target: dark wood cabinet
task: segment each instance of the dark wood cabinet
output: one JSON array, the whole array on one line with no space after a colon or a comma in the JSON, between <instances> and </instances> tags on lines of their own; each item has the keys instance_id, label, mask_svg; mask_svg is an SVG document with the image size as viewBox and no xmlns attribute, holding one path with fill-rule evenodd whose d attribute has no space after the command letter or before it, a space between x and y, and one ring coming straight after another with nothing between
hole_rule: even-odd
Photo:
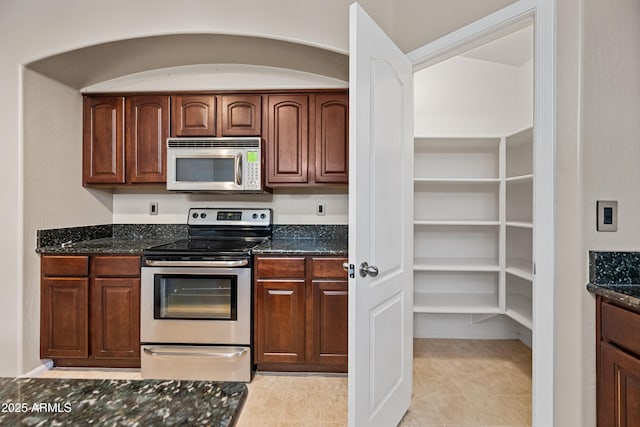
<instances>
[{"instance_id":1,"label":"dark wood cabinet","mask_svg":"<svg viewBox=\"0 0 640 427\"><path fill-rule=\"evenodd\" d=\"M346 372L348 349L348 290L347 273L343 270L342 264L347 258L321 257L309 258L312 299L311 310L312 315L311 345L309 357L313 364L324 364L344 367Z\"/></svg>"},{"instance_id":2,"label":"dark wood cabinet","mask_svg":"<svg viewBox=\"0 0 640 427\"><path fill-rule=\"evenodd\" d=\"M633 311L629 308L619 306L614 302L602 297L598 296L597 301L597 319L598 331L597 348L597 427L640 427L640 312Z\"/></svg>"},{"instance_id":3,"label":"dark wood cabinet","mask_svg":"<svg viewBox=\"0 0 640 427\"><path fill-rule=\"evenodd\" d=\"M169 96L144 96L134 96L126 98L126 154L125 159L127 183L166 183L166 140L169 135Z\"/></svg>"},{"instance_id":4,"label":"dark wood cabinet","mask_svg":"<svg viewBox=\"0 0 640 427\"><path fill-rule=\"evenodd\" d=\"M176 95L171 97L172 106L171 125L171 132L172 136L216 136L216 97L213 95Z\"/></svg>"},{"instance_id":5,"label":"dark wood cabinet","mask_svg":"<svg viewBox=\"0 0 640 427\"><path fill-rule=\"evenodd\" d=\"M259 95L222 95L220 99L221 128L220 132L221 136L261 136L262 126L262 97Z\"/></svg>"},{"instance_id":6,"label":"dark wood cabinet","mask_svg":"<svg viewBox=\"0 0 640 427\"><path fill-rule=\"evenodd\" d=\"M286 371L309 371L346 372L348 348L348 286L346 273L341 267L346 258L339 257L307 257L261 256L256 258L255 307L255 343L256 361L259 369Z\"/></svg>"},{"instance_id":7,"label":"dark wood cabinet","mask_svg":"<svg viewBox=\"0 0 640 427\"><path fill-rule=\"evenodd\" d=\"M348 183L349 146L348 141L349 127L348 94L317 94L315 98L315 183Z\"/></svg>"},{"instance_id":8,"label":"dark wood cabinet","mask_svg":"<svg viewBox=\"0 0 640 427\"><path fill-rule=\"evenodd\" d=\"M127 184L152 183L160 184L166 182L166 139L169 134L169 96L142 95L122 97L85 96L83 112L83 186L109 186Z\"/></svg>"},{"instance_id":9,"label":"dark wood cabinet","mask_svg":"<svg viewBox=\"0 0 640 427\"><path fill-rule=\"evenodd\" d=\"M267 153L267 175L266 179L267 185L276 184L308 183L309 125L309 95L268 95L268 108Z\"/></svg>"},{"instance_id":10,"label":"dark wood cabinet","mask_svg":"<svg viewBox=\"0 0 640 427\"><path fill-rule=\"evenodd\" d=\"M88 332L89 324L89 282L89 278L61 277L43 277L41 281L41 329L40 333L41 347L40 354L42 358L64 357L69 358L87 358L89 354Z\"/></svg>"},{"instance_id":11,"label":"dark wood cabinet","mask_svg":"<svg viewBox=\"0 0 640 427\"><path fill-rule=\"evenodd\" d=\"M57 366L139 367L140 363L139 313L140 299L140 256L99 255L90 256L59 256L43 255L41 261L41 358L52 358Z\"/></svg>"},{"instance_id":12,"label":"dark wood cabinet","mask_svg":"<svg viewBox=\"0 0 640 427\"><path fill-rule=\"evenodd\" d=\"M99 97L85 97L83 103L83 185L100 184L125 184L125 176L124 97L117 97L101 96Z\"/></svg>"},{"instance_id":13,"label":"dark wood cabinet","mask_svg":"<svg viewBox=\"0 0 640 427\"><path fill-rule=\"evenodd\" d=\"M268 109L266 129L267 161L266 185L273 187L283 186L348 184L348 135L349 131L348 102L348 94L344 92L338 93L318 93L269 95L267 102Z\"/></svg>"}]
</instances>

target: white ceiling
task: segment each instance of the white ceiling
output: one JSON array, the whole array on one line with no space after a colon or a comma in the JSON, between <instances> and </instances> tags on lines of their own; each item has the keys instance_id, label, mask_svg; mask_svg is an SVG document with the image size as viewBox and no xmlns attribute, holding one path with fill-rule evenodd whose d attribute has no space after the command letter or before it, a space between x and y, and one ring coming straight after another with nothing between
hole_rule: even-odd
<instances>
[{"instance_id":1,"label":"white ceiling","mask_svg":"<svg viewBox=\"0 0 640 427\"><path fill-rule=\"evenodd\" d=\"M520 67L533 57L533 28L530 26L523 29L519 30L504 37L488 43L465 53L459 56L475 59L488 61L516 67Z\"/></svg>"}]
</instances>

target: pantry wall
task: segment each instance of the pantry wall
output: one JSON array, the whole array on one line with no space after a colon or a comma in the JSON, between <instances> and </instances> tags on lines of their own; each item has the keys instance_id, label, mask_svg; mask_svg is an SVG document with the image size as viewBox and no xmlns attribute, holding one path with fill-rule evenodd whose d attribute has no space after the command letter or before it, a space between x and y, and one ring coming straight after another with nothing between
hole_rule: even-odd
<instances>
[{"instance_id":1,"label":"pantry wall","mask_svg":"<svg viewBox=\"0 0 640 427\"><path fill-rule=\"evenodd\" d=\"M414 337L425 338L517 339L532 347L533 245L533 187L533 28L527 26L489 43L419 71L414 76Z\"/></svg>"}]
</instances>

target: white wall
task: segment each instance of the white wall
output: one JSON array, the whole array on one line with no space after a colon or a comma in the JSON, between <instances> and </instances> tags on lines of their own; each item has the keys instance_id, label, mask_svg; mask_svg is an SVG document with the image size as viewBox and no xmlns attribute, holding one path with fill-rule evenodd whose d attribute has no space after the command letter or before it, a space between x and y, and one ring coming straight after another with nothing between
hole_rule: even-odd
<instances>
[{"instance_id":1,"label":"white wall","mask_svg":"<svg viewBox=\"0 0 640 427\"><path fill-rule=\"evenodd\" d=\"M518 67L458 56L425 69L415 74L414 81L415 94L414 99L414 134L421 137L460 136L502 136L511 134L530 126L532 122L533 101L532 60Z\"/></svg>"},{"instance_id":2,"label":"white wall","mask_svg":"<svg viewBox=\"0 0 640 427\"><path fill-rule=\"evenodd\" d=\"M78 92L25 68L24 77L24 219L24 243L23 314L24 342L23 365L28 371L39 364L39 328L40 288L39 257L34 250L36 246L36 229L110 223L112 216L112 195L103 191L88 191L81 186L82 168L82 97Z\"/></svg>"}]
</instances>

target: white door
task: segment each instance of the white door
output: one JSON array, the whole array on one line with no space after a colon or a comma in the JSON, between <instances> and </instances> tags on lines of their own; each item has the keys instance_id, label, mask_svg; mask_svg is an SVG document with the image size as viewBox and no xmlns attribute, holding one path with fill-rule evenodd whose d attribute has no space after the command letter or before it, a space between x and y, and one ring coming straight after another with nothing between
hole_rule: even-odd
<instances>
[{"instance_id":1,"label":"white door","mask_svg":"<svg viewBox=\"0 0 640 427\"><path fill-rule=\"evenodd\" d=\"M412 342L413 330L412 299L413 262L412 211L413 91L412 87L413 73L411 63L357 3L350 7L350 172L349 209L349 261L355 268L349 283L349 426L396 426L410 405L412 385ZM370 274L361 275L363 263L368 263Z\"/></svg>"}]
</instances>

